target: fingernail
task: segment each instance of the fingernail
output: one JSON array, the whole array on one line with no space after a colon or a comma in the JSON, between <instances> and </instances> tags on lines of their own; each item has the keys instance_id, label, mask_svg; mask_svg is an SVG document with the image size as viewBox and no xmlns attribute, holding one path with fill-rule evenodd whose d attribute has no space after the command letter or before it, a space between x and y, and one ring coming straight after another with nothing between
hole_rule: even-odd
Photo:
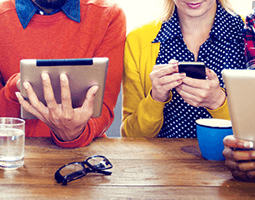
<instances>
[{"instance_id":1,"label":"fingernail","mask_svg":"<svg viewBox=\"0 0 255 200\"><path fill-rule=\"evenodd\" d=\"M181 73L180 76L182 77L186 77L186 73Z\"/></svg>"},{"instance_id":2,"label":"fingernail","mask_svg":"<svg viewBox=\"0 0 255 200\"><path fill-rule=\"evenodd\" d=\"M94 92L95 95L99 89L99 86L97 86Z\"/></svg>"},{"instance_id":3,"label":"fingernail","mask_svg":"<svg viewBox=\"0 0 255 200\"><path fill-rule=\"evenodd\" d=\"M42 80L46 80L48 76L47 75L46 73L42 73L41 76Z\"/></svg>"},{"instance_id":4,"label":"fingernail","mask_svg":"<svg viewBox=\"0 0 255 200\"><path fill-rule=\"evenodd\" d=\"M174 60L171 60L167 63L170 64L178 64L178 61Z\"/></svg>"},{"instance_id":5,"label":"fingernail","mask_svg":"<svg viewBox=\"0 0 255 200\"><path fill-rule=\"evenodd\" d=\"M243 144L245 148L247 148L252 149L254 145L252 141L245 141Z\"/></svg>"},{"instance_id":6,"label":"fingernail","mask_svg":"<svg viewBox=\"0 0 255 200\"><path fill-rule=\"evenodd\" d=\"M24 88L27 89L28 89L29 84L27 83L29 82L24 82L23 85Z\"/></svg>"},{"instance_id":7,"label":"fingernail","mask_svg":"<svg viewBox=\"0 0 255 200\"><path fill-rule=\"evenodd\" d=\"M66 76L67 78L66 74L62 74L61 73L60 78L62 81L66 80Z\"/></svg>"},{"instance_id":8,"label":"fingernail","mask_svg":"<svg viewBox=\"0 0 255 200\"><path fill-rule=\"evenodd\" d=\"M20 92L15 92L16 97L19 98Z\"/></svg>"}]
</instances>

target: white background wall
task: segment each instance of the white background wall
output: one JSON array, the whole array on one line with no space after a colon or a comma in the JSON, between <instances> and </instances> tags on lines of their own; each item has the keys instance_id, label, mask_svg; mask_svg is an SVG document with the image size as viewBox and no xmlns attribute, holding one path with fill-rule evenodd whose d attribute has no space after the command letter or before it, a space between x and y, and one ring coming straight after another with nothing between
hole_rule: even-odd
<instances>
[{"instance_id":1,"label":"white background wall","mask_svg":"<svg viewBox=\"0 0 255 200\"><path fill-rule=\"evenodd\" d=\"M128 32L134 28L145 23L155 19L161 16L163 8L163 4L164 0L114 0L117 2L121 5L124 10L126 14L127 20L127 30ZM236 12L241 15L246 15L251 11L252 7L252 0L229 0L233 7Z\"/></svg>"},{"instance_id":2,"label":"white background wall","mask_svg":"<svg viewBox=\"0 0 255 200\"><path fill-rule=\"evenodd\" d=\"M136 27L160 17L162 13L164 0L114 0L122 7L126 14L127 20L127 33L129 32ZM121 111L122 107L122 100L121 93L118 98L117 104L115 110L115 118L113 123L106 133L108 137L120 137L120 128L122 115ZM234 10L239 14L245 16L251 12L252 8L252 0L229 0L232 5Z\"/></svg>"}]
</instances>

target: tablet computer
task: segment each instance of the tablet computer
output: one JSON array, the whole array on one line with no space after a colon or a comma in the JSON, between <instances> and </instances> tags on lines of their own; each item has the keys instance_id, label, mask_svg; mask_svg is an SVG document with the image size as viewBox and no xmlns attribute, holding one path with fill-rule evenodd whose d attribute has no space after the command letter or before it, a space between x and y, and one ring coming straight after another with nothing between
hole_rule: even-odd
<instances>
[{"instance_id":1,"label":"tablet computer","mask_svg":"<svg viewBox=\"0 0 255 200\"><path fill-rule=\"evenodd\" d=\"M83 103L85 99L87 91L90 87L94 85L98 85L99 87L95 97L94 106L94 112L92 117L98 117L101 115L104 93L107 71L108 64L109 58L100 57L100 58L69 59L50 59L46 60L34 59L22 59L20 62L20 71L21 87L20 89L21 93L25 99L28 99L27 93L23 87L23 82L27 81L31 84L35 93L40 101L46 105L44 98L44 96L41 78L41 73L48 73L50 77L53 89L55 96L56 102L60 104L61 102L60 74L65 73L69 80L69 85L71 93L72 103L73 108L80 107ZM36 119L36 117L27 111L21 106L21 117L25 119Z\"/></svg>"},{"instance_id":2,"label":"tablet computer","mask_svg":"<svg viewBox=\"0 0 255 200\"><path fill-rule=\"evenodd\" d=\"M227 69L222 70L222 75L225 85L229 110L232 123L233 133L236 138L250 140L255 141L255 70Z\"/></svg>"}]
</instances>

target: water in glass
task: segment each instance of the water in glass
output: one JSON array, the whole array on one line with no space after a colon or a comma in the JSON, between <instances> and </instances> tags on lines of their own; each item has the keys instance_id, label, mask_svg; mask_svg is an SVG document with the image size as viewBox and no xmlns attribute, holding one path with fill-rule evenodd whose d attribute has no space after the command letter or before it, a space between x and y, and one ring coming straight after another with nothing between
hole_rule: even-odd
<instances>
[{"instance_id":1,"label":"water in glass","mask_svg":"<svg viewBox=\"0 0 255 200\"><path fill-rule=\"evenodd\" d=\"M15 169L23 165L24 163L24 145L25 135L23 130L12 128L7 128L5 129L0 129L0 168L5 169Z\"/></svg>"}]
</instances>

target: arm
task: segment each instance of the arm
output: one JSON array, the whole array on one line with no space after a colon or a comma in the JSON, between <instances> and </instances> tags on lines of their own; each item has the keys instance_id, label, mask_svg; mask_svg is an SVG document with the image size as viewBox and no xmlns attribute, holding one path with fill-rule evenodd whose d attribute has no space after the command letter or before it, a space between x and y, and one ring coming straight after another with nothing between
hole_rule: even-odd
<instances>
[{"instance_id":1,"label":"arm","mask_svg":"<svg viewBox=\"0 0 255 200\"><path fill-rule=\"evenodd\" d=\"M136 37L132 38L132 35L128 35L125 46L124 57L123 85L123 117L122 121L121 132L122 136L135 137L141 137L145 136L152 137L156 136L160 129L162 125L163 121L163 115L164 103L154 101L151 96L149 91L146 95L140 78L139 65L140 50L139 45L136 41ZM149 82L149 77L147 77L147 78Z\"/></svg>"},{"instance_id":2,"label":"arm","mask_svg":"<svg viewBox=\"0 0 255 200\"><path fill-rule=\"evenodd\" d=\"M49 79L45 73L42 77L44 88L45 98L48 108L40 104L33 93L32 89L28 83L26 91L27 91L32 107L20 98L21 104L30 112L35 115L50 127L52 136L57 145L69 148L84 146L88 145L94 138L102 136L113 121L114 114L113 110L115 106L120 88L123 65L123 54L126 31L125 15L121 9L115 9L108 16L111 20L109 24L105 25L101 41L94 53L92 57L109 57L109 62L105 90L102 112L102 115L98 118L91 118L93 107L93 100L96 89L91 88L92 92L88 91L86 99L82 107L74 109L71 106L70 93L68 85L68 80L65 75L60 77L62 102L60 106L56 104Z\"/></svg>"},{"instance_id":3,"label":"arm","mask_svg":"<svg viewBox=\"0 0 255 200\"><path fill-rule=\"evenodd\" d=\"M143 46L142 39L138 36L134 34L128 36L125 47L124 62L123 85L123 120L121 130L122 136L135 137L156 137L161 128L163 123L163 110L166 103L171 100L171 94L170 89L181 83L177 81L183 78L180 74L172 73L177 69L172 65L155 65L152 70L152 67L155 63L158 47L156 43L154 47L147 45L144 49ZM156 54L151 55L154 49Z\"/></svg>"},{"instance_id":4,"label":"arm","mask_svg":"<svg viewBox=\"0 0 255 200\"><path fill-rule=\"evenodd\" d=\"M0 72L0 116L3 117L9 116L10 117L20 117L20 105L15 94L18 90L17 86L16 88L16 83L19 79L20 75L19 73L13 74L6 83L5 83L1 74Z\"/></svg>"},{"instance_id":5,"label":"arm","mask_svg":"<svg viewBox=\"0 0 255 200\"><path fill-rule=\"evenodd\" d=\"M102 111L102 115L98 118L91 118L88 122L84 130L80 136L76 139L72 141L68 142L61 142L52 134L55 141L59 146L68 147L86 146L95 138L102 136L111 124L114 118L114 107L115 107L120 89L121 82L123 69L123 58L124 46L126 34L126 21L124 13L122 10L118 9L118 12L115 12L112 21L109 25L108 29L100 45L95 53L94 52L94 57L108 57L109 61L105 89L103 105Z\"/></svg>"}]
</instances>

